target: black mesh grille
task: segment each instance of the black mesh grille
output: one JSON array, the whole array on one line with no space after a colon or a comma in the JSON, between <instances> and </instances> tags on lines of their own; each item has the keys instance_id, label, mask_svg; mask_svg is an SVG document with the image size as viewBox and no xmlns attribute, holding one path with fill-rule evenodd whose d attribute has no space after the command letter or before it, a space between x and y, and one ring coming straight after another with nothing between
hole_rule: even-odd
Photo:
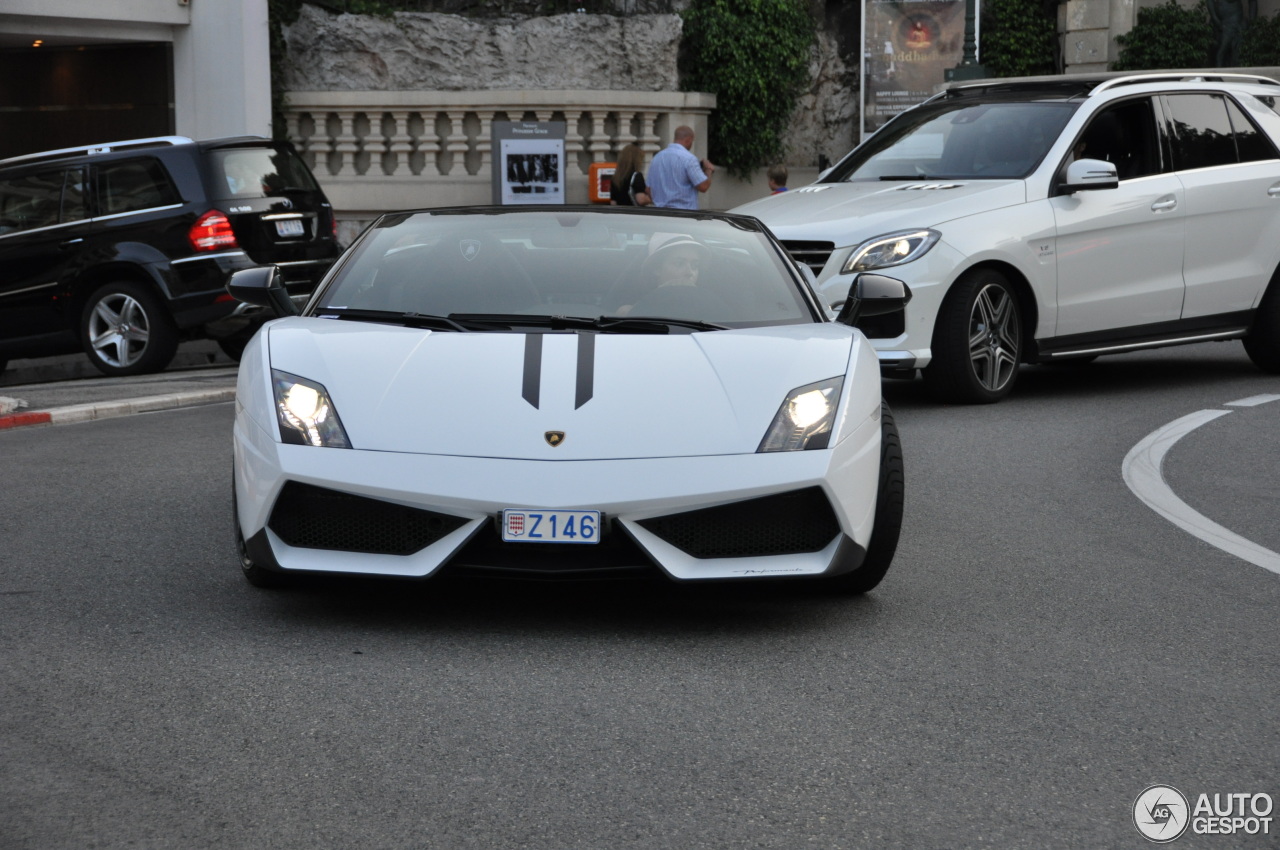
<instances>
[{"instance_id":1,"label":"black mesh grille","mask_svg":"<svg viewBox=\"0 0 1280 850\"><path fill-rule=\"evenodd\" d=\"M698 558L720 558L792 554L819 551L829 544L841 530L826 496L819 487L806 489L705 509L641 520L640 525L691 556Z\"/></svg>"},{"instance_id":2,"label":"black mesh grille","mask_svg":"<svg viewBox=\"0 0 1280 850\"><path fill-rule=\"evenodd\" d=\"M453 575L472 574L519 576L525 578L568 579L591 578L629 578L656 574L654 564L626 533L602 517L600 542L596 544L512 543L502 541L496 523L487 523L445 565L446 572Z\"/></svg>"},{"instance_id":3,"label":"black mesh grille","mask_svg":"<svg viewBox=\"0 0 1280 850\"><path fill-rule=\"evenodd\" d=\"M794 260L810 267L816 276L820 274L827 262L835 246L833 242L802 241L796 240L783 240L782 244L792 258Z\"/></svg>"},{"instance_id":4,"label":"black mesh grille","mask_svg":"<svg viewBox=\"0 0 1280 850\"><path fill-rule=\"evenodd\" d=\"M275 504L268 525L288 546L379 554L410 555L433 543L465 524L464 518L393 504L379 500L289 481L283 488Z\"/></svg>"}]
</instances>

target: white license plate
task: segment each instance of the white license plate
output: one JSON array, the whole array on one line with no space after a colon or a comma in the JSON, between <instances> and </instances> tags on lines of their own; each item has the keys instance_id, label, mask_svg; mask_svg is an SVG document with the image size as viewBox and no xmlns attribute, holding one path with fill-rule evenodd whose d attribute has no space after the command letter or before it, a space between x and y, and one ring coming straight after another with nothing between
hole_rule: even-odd
<instances>
[{"instance_id":1,"label":"white license plate","mask_svg":"<svg viewBox=\"0 0 1280 850\"><path fill-rule=\"evenodd\" d=\"M506 542L542 542L595 544L599 541L600 525L600 511L504 510L502 518L502 539Z\"/></svg>"},{"instance_id":2,"label":"white license plate","mask_svg":"<svg viewBox=\"0 0 1280 850\"><path fill-rule=\"evenodd\" d=\"M303 221L298 219L289 219L285 220L277 220L275 224L278 236L283 237L294 237L304 235L305 231Z\"/></svg>"}]
</instances>

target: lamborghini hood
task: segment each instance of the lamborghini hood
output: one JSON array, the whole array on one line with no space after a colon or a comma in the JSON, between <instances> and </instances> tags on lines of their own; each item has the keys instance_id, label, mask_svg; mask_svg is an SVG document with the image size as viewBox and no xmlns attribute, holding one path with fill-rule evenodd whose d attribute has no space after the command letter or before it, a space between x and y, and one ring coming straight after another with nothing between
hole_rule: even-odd
<instances>
[{"instance_id":1,"label":"lamborghini hood","mask_svg":"<svg viewBox=\"0 0 1280 850\"><path fill-rule=\"evenodd\" d=\"M795 388L846 373L861 347L852 345L855 333L841 324L816 324L688 334L648 335L589 333L474 333L442 332L314 318L289 318L266 326L269 366L325 385L354 449L478 457L577 460L695 456L754 452L788 393Z\"/></svg>"}]
</instances>

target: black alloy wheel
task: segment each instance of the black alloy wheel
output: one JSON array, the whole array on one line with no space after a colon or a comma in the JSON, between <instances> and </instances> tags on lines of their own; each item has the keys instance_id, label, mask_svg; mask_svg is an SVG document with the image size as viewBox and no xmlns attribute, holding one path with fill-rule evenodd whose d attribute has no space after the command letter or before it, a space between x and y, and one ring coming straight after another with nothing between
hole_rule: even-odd
<instances>
[{"instance_id":1,"label":"black alloy wheel","mask_svg":"<svg viewBox=\"0 0 1280 850\"><path fill-rule=\"evenodd\" d=\"M932 348L932 362L922 371L929 390L937 400L953 403L993 403L1008 395L1015 384L1023 354L1023 332L1017 295L1006 277L994 269L984 268L968 272L955 283L943 302L935 327Z\"/></svg>"}]
</instances>

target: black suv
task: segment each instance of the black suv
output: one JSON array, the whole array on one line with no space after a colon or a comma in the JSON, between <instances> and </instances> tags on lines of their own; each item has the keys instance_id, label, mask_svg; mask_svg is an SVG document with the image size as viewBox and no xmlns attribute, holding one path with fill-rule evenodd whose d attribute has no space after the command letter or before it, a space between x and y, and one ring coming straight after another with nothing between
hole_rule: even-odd
<instances>
[{"instance_id":1,"label":"black suv","mask_svg":"<svg viewBox=\"0 0 1280 850\"><path fill-rule=\"evenodd\" d=\"M228 295L224 285L230 272L265 264L277 264L291 295L306 296L339 254L333 210L312 174L290 144L254 136L194 142L182 137L161 137L40 153L0 161L0 371L11 358L44 356L83 350L98 369L111 376L164 370L182 339L211 336L234 359L262 320Z\"/></svg>"}]
</instances>

